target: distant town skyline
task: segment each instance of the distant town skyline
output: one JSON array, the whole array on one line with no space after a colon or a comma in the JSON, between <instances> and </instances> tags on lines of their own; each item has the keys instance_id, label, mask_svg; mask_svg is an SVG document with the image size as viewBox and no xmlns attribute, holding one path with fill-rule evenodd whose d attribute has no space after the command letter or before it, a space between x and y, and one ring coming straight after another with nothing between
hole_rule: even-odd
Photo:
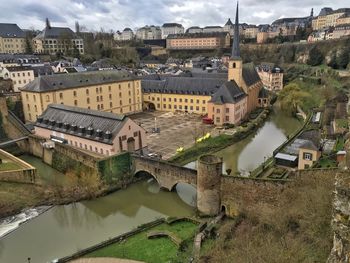
<instances>
[{"instance_id":1,"label":"distant town skyline","mask_svg":"<svg viewBox=\"0 0 350 263\"><path fill-rule=\"evenodd\" d=\"M150 0L146 1L134 0L71 0L49 1L27 0L14 0L10 1L0 0L2 8L0 23L16 23L23 29L33 28L39 30L44 29L46 16L50 21L52 26L61 26L73 28L76 20L88 30L98 30L102 28L106 31L112 31L122 30L126 27L133 29L147 25L161 25L165 23L173 22L180 23L186 28L191 26L224 25L228 18L234 19L236 1L228 0L205 1L191 0L187 1L173 0ZM317 16L322 7L330 7L334 9L348 7L346 1L340 0L329 1L309 0L297 0L293 1L283 0L240 0L240 23L263 24L271 23L277 19L287 17L304 17L310 15L311 8L314 8L314 15Z\"/></svg>"}]
</instances>

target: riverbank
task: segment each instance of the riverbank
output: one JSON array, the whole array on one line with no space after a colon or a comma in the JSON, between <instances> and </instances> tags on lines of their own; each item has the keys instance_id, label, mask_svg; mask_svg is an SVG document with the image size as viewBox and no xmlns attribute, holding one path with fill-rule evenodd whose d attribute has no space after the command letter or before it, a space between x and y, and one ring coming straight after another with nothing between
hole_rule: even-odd
<instances>
[{"instance_id":1,"label":"riverbank","mask_svg":"<svg viewBox=\"0 0 350 263\"><path fill-rule=\"evenodd\" d=\"M253 133L262 126L264 122L268 117L272 109L268 108L262 111L256 118L245 123L241 126L237 127L233 135L222 134L218 136L210 138L202 142L198 143L182 152L169 159L170 162L175 163L179 165L184 165L188 163L198 159L201 155L205 154L209 154L217 152L229 146L246 138Z\"/></svg>"},{"instance_id":2,"label":"riverbank","mask_svg":"<svg viewBox=\"0 0 350 263\"><path fill-rule=\"evenodd\" d=\"M86 200L90 200L104 196L125 188L130 184L140 181L140 178L136 178L127 184L122 183L114 186L108 186L103 184L92 194L90 189L83 188L71 188L67 186L55 186L14 183L2 182L0 185L0 220L10 216L13 216L20 213L24 210L41 206L46 206L65 205Z\"/></svg>"}]
</instances>

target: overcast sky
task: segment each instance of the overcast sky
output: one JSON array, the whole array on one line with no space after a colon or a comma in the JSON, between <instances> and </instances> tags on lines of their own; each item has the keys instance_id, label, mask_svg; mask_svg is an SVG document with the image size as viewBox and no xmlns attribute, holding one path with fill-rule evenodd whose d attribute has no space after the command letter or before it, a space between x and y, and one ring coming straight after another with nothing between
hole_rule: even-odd
<instances>
[{"instance_id":1,"label":"overcast sky","mask_svg":"<svg viewBox=\"0 0 350 263\"><path fill-rule=\"evenodd\" d=\"M186 28L193 26L218 25L223 26L229 17L233 20L234 18L236 1L229 0L109 0L0 0L0 22L17 23L20 27L25 29L33 27L42 30L45 24L45 17L49 18L52 26L67 26L73 29L75 21L79 21L80 25L84 25L88 30L98 30L102 28L107 31L111 30L115 31L129 27L133 29L146 25L161 25L167 22L174 22L181 23ZM240 0L240 22L259 24L270 23L276 19L284 17L300 17L309 15L313 6L316 16L322 7L330 7L334 9L344 7L350 7L350 0L334 0L330 1L318 0Z\"/></svg>"}]
</instances>

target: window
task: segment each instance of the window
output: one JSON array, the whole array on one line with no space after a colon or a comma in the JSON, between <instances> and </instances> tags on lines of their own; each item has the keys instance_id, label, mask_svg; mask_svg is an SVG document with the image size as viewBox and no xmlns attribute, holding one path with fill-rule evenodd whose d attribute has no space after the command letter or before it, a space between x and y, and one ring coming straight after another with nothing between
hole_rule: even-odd
<instances>
[{"instance_id":1,"label":"window","mask_svg":"<svg viewBox=\"0 0 350 263\"><path fill-rule=\"evenodd\" d=\"M97 102L99 102L99 96L96 97Z\"/></svg>"},{"instance_id":2,"label":"window","mask_svg":"<svg viewBox=\"0 0 350 263\"><path fill-rule=\"evenodd\" d=\"M98 88L96 88L96 93L98 93Z\"/></svg>"},{"instance_id":3,"label":"window","mask_svg":"<svg viewBox=\"0 0 350 263\"><path fill-rule=\"evenodd\" d=\"M77 95L76 91L73 91L73 96L76 97Z\"/></svg>"},{"instance_id":4,"label":"window","mask_svg":"<svg viewBox=\"0 0 350 263\"><path fill-rule=\"evenodd\" d=\"M122 106L122 100L120 100L120 106Z\"/></svg>"},{"instance_id":5,"label":"window","mask_svg":"<svg viewBox=\"0 0 350 263\"><path fill-rule=\"evenodd\" d=\"M87 104L90 104L90 100L91 99L87 98Z\"/></svg>"},{"instance_id":6,"label":"window","mask_svg":"<svg viewBox=\"0 0 350 263\"><path fill-rule=\"evenodd\" d=\"M76 141L75 142L75 147L79 146L78 145Z\"/></svg>"},{"instance_id":7,"label":"window","mask_svg":"<svg viewBox=\"0 0 350 263\"><path fill-rule=\"evenodd\" d=\"M174 98L174 102L177 102L177 98Z\"/></svg>"},{"instance_id":8,"label":"window","mask_svg":"<svg viewBox=\"0 0 350 263\"><path fill-rule=\"evenodd\" d=\"M122 93L120 91L119 93L119 97L121 98L122 97Z\"/></svg>"},{"instance_id":9,"label":"window","mask_svg":"<svg viewBox=\"0 0 350 263\"><path fill-rule=\"evenodd\" d=\"M95 152L98 152L98 148L96 146L95 148Z\"/></svg>"},{"instance_id":10,"label":"window","mask_svg":"<svg viewBox=\"0 0 350 263\"><path fill-rule=\"evenodd\" d=\"M78 105L77 100L74 100L74 105L77 106Z\"/></svg>"},{"instance_id":11,"label":"window","mask_svg":"<svg viewBox=\"0 0 350 263\"><path fill-rule=\"evenodd\" d=\"M48 95L46 95L46 102L50 102L50 96Z\"/></svg>"},{"instance_id":12,"label":"window","mask_svg":"<svg viewBox=\"0 0 350 263\"><path fill-rule=\"evenodd\" d=\"M134 132L133 135L135 137L139 136L138 135L138 132Z\"/></svg>"},{"instance_id":13,"label":"window","mask_svg":"<svg viewBox=\"0 0 350 263\"><path fill-rule=\"evenodd\" d=\"M220 113L220 109L216 109L216 113L220 114L218 113Z\"/></svg>"},{"instance_id":14,"label":"window","mask_svg":"<svg viewBox=\"0 0 350 263\"><path fill-rule=\"evenodd\" d=\"M180 97L179 102L182 103L182 99Z\"/></svg>"},{"instance_id":15,"label":"window","mask_svg":"<svg viewBox=\"0 0 350 263\"><path fill-rule=\"evenodd\" d=\"M303 159L306 160L312 161L310 160L312 160L312 154L310 153L304 153L303 155Z\"/></svg>"},{"instance_id":16,"label":"window","mask_svg":"<svg viewBox=\"0 0 350 263\"><path fill-rule=\"evenodd\" d=\"M109 98L111 101L112 97L112 94L109 94Z\"/></svg>"},{"instance_id":17,"label":"window","mask_svg":"<svg viewBox=\"0 0 350 263\"><path fill-rule=\"evenodd\" d=\"M91 145L90 146L90 151L93 151L93 149Z\"/></svg>"},{"instance_id":18,"label":"window","mask_svg":"<svg viewBox=\"0 0 350 263\"><path fill-rule=\"evenodd\" d=\"M199 111L199 106L196 106L196 111Z\"/></svg>"},{"instance_id":19,"label":"window","mask_svg":"<svg viewBox=\"0 0 350 263\"><path fill-rule=\"evenodd\" d=\"M128 83L128 88L130 88L130 83Z\"/></svg>"},{"instance_id":20,"label":"window","mask_svg":"<svg viewBox=\"0 0 350 263\"><path fill-rule=\"evenodd\" d=\"M169 104L168 107L170 110L172 108L171 104Z\"/></svg>"},{"instance_id":21,"label":"window","mask_svg":"<svg viewBox=\"0 0 350 263\"><path fill-rule=\"evenodd\" d=\"M196 103L199 104L199 99L198 100L197 98Z\"/></svg>"},{"instance_id":22,"label":"window","mask_svg":"<svg viewBox=\"0 0 350 263\"><path fill-rule=\"evenodd\" d=\"M204 107L202 107L202 112L205 112L206 110L206 108Z\"/></svg>"},{"instance_id":23,"label":"window","mask_svg":"<svg viewBox=\"0 0 350 263\"><path fill-rule=\"evenodd\" d=\"M190 106L190 110L193 110L193 106Z\"/></svg>"},{"instance_id":24,"label":"window","mask_svg":"<svg viewBox=\"0 0 350 263\"><path fill-rule=\"evenodd\" d=\"M101 103L103 100L103 96L101 94L100 99Z\"/></svg>"},{"instance_id":25,"label":"window","mask_svg":"<svg viewBox=\"0 0 350 263\"><path fill-rule=\"evenodd\" d=\"M86 95L89 95L89 91L90 90L86 89Z\"/></svg>"},{"instance_id":26,"label":"window","mask_svg":"<svg viewBox=\"0 0 350 263\"><path fill-rule=\"evenodd\" d=\"M207 102L204 100L201 102L204 104Z\"/></svg>"},{"instance_id":27,"label":"window","mask_svg":"<svg viewBox=\"0 0 350 263\"><path fill-rule=\"evenodd\" d=\"M188 99L185 99L185 103L189 102L188 101Z\"/></svg>"},{"instance_id":28,"label":"window","mask_svg":"<svg viewBox=\"0 0 350 263\"><path fill-rule=\"evenodd\" d=\"M160 101L160 98L158 96L157 101Z\"/></svg>"},{"instance_id":29,"label":"window","mask_svg":"<svg viewBox=\"0 0 350 263\"><path fill-rule=\"evenodd\" d=\"M131 91L128 92L129 96L131 96Z\"/></svg>"},{"instance_id":30,"label":"window","mask_svg":"<svg viewBox=\"0 0 350 263\"><path fill-rule=\"evenodd\" d=\"M37 112L37 105L33 106L35 107L35 112Z\"/></svg>"},{"instance_id":31,"label":"window","mask_svg":"<svg viewBox=\"0 0 350 263\"><path fill-rule=\"evenodd\" d=\"M163 102L166 102L166 98L163 98Z\"/></svg>"},{"instance_id":32,"label":"window","mask_svg":"<svg viewBox=\"0 0 350 263\"><path fill-rule=\"evenodd\" d=\"M121 138L122 141L126 140L126 135L123 135Z\"/></svg>"},{"instance_id":33,"label":"window","mask_svg":"<svg viewBox=\"0 0 350 263\"><path fill-rule=\"evenodd\" d=\"M157 108L160 108L160 104L157 104Z\"/></svg>"},{"instance_id":34,"label":"window","mask_svg":"<svg viewBox=\"0 0 350 263\"><path fill-rule=\"evenodd\" d=\"M113 106L113 103L111 101L110 103L110 108L114 107Z\"/></svg>"},{"instance_id":35,"label":"window","mask_svg":"<svg viewBox=\"0 0 350 263\"><path fill-rule=\"evenodd\" d=\"M216 123L220 123L220 117L216 117Z\"/></svg>"},{"instance_id":36,"label":"window","mask_svg":"<svg viewBox=\"0 0 350 263\"><path fill-rule=\"evenodd\" d=\"M169 98L168 101L171 102L171 98Z\"/></svg>"},{"instance_id":37,"label":"window","mask_svg":"<svg viewBox=\"0 0 350 263\"><path fill-rule=\"evenodd\" d=\"M102 148L100 150L101 155L102 154L104 153L104 152Z\"/></svg>"},{"instance_id":38,"label":"window","mask_svg":"<svg viewBox=\"0 0 350 263\"><path fill-rule=\"evenodd\" d=\"M226 113L229 113L229 108L226 108Z\"/></svg>"},{"instance_id":39,"label":"window","mask_svg":"<svg viewBox=\"0 0 350 263\"><path fill-rule=\"evenodd\" d=\"M226 122L229 122L229 116L226 116L225 119Z\"/></svg>"},{"instance_id":40,"label":"window","mask_svg":"<svg viewBox=\"0 0 350 263\"><path fill-rule=\"evenodd\" d=\"M63 99L63 93L60 93L59 95L60 99Z\"/></svg>"},{"instance_id":41,"label":"window","mask_svg":"<svg viewBox=\"0 0 350 263\"><path fill-rule=\"evenodd\" d=\"M166 104L163 104L163 108L166 109Z\"/></svg>"},{"instance_id":42,"label":"window","mask_svg":"<svg viewBox=\"0 0 350 263\"><path fill-rule=\"evenodd\" d=\"M111 86L108 86L108 89L110 93L111 91Z\"/></svg>"},{"instance_id":43,"label":"window","mask_svg":"<svg viewBox=\"0 0 350 263\"><path fill-rule=\"evenodd\" d=\"M102 87L99 88L100 93L102 93Z\"/></svg>"},{"instance_id":44,"label":"window","mask_svg":"<svg viewBox=\"0 0 350 263\"><path fill-rule=\"evenodd\" d=\"M190 103L193 103L193 99L192 100L191 98Z\"/></svg>"}]
</instances>

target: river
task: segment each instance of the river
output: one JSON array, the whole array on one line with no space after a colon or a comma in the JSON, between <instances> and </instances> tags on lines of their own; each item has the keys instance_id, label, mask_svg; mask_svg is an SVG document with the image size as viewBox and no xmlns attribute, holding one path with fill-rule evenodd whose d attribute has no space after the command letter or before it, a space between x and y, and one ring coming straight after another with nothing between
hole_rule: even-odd
<instances>
[{"instance_id":1,"label":"river","mask_svg":"<svg viewBox=\"0 0 350 263\"><path fill-rule=\"evenodd\" d=\"M46 212L22 225L11 233L0 240L0 263L25 263L29 256L32 262L42 263L71 254L77 251L117 235L128 231L143 223L151 221L159 217L168 216L190 216L194 214L194 208L196 191L193 187L183 184L177 186L177 192L171 192L161 191L153 179L132 185L128 188L94 200L81 202L74 204L54 207ZM215 154L224 158L224 171L229 168L234 172L252 170L264 161L264 157L272 155L273 150L286 140L286 136L292 133L301 126L301 122L280 112L273 112L270 117L256 133L237 143ZM39 159L29 156L23 156L22 158L36 167L43 181L47 183L58 183L63 180L63 175L43 163ZM191 162L187 167L195 167L195 162ZM17 219L23 222L22 218Z\"/></svg>"},{"instance_id":2,"label":"river","mask_svg":"<svg viewBox=\"0 0 350 263\"><path fill-rule=\"evenodd\" d=\"M125 190L121 190L107 196L90 201L85 201L68 205L54 207L37 217L25 223L8 235L0 239L0 263L26 263L29 256L32 262L39 263L49 262L54 259L69 255L77 251L131 230L141 224L149 222L159 217L178 216L190 216L194 215L195 189L191 186L182 184L177 186L177 192L171 192L161 191L154 179L133 184ZM35 165L41 173L49 171L58 176L62 176L34 157L23 156L25 160ZM23 221L23 212L16 218ZM47 176L46 180L52 180L51 176Z\"/></svg>"},{"instance_id":3,"label":"river","mask_svg":"<svg viewBox=\"0 0 350 263\"><path fill-rule=\"evenodd\" d=\"M287 139L287 135L291 134L301 127L302 122L297 119L285 114L280 111L272 111L270 117L258 131L243 140L228 147L214 154L223 158L223 170L225 174L227 169L231 169L232 173L239 172L244 174L257 168L267 158L272 156L273 151ZM191 162L186 165L186 167L196 169L196 162Z\"/></svg>"}]
</instances>

